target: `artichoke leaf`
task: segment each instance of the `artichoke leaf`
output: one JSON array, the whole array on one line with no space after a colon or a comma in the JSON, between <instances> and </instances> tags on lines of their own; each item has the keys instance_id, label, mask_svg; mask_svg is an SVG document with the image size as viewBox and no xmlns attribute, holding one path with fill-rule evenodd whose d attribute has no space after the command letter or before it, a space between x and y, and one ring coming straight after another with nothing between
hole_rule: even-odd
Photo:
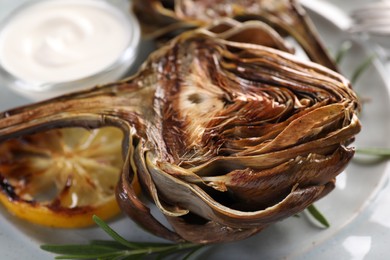
<instances>
[{"instance_id":1,"label":"artichoke leaf","mask_svg":"<svg viewBox=\"0 0 390 260\"><path fill-rule=\"evenodd\" d=\"M328 154L337 147L339 143L347 140L351 133L357 134L360 130L360 125L357 117L353 117L350 124L321 138L286 149L263 154L257 154L256 150L251 151L245 155L229 156L230 157L222 156L217 156L210 160L194 167L188 168L193 172L201 176L208 176L212 172L218 169L222 169L226 172L238 169L242 169L249 167L256 169L265 169L270 168L294 158L299 155L307 155L315 148L316 153L327 155Z\"/></svg>"},{"instance_id":2,"label":"artichoke leaf","mask_svg":"<svg viewBox=\"0 0 390 260\"><path fill-rule=\"evenodd\" d=\"M279 134L271 141L251 148L251 150L256 150L256 154L258 154L285 149L291 146L310 141L313 139L317 139L320 135L324 136L331 131L338 128L337 124L342 124L342 120L345 115L345 109L344 104L333 104L321 107L298 118L292 122Z\"/></svg>"},{"instance_id":3,"label":"artichoke leaf","mask_svg":"<svg viewBox=\"0 0 390 260\"><path fill-rule=\"evenodd\" d=\"M155 181L154 179L150 179L148 189L149 187L149 192L151 195L155 204L160 210L163 214L172 217L177 217L185 215L189 213L189 209L183 209L179 204L173 205L171 206L167 204L159 197L162 192L157 190L157 188L155 185ZM162 173L162 171L156 166L154 161L151 156L150 153L146 153L145 156L145 167L147 167L147 171L149 174L143 176L148 179L150 173L150 176L154 176ZM175 186L171 187L167 185L166 189L170 189L175 190Z\"/></svg>"},{"instance_id":4,"label":"artichoke leaf","mask_svg":"<svg viewBox=\"0 0 390 260\"><path fill-rule=\"evenodd\" d=\"M171 231L152 215L150 208L144 203L134 189L133 181L139 181L140 176L146 168L145 164L140 162L140 158L143 154L140 144L136 145L134 144L129 146L127 159L124 164L123 172L119 181L116 194L117 200L123 211L126 214L143 228L153 234L174 241L179 242L183 241L182 237ZM133 137L128 141L133 144ZM138 143L143 141L137 140ZM135 147L139 148L136 151Z\"/></svg>"},{"instance_id":5,"label":"artichoke leaf","mask_svg":"<svg viewBox=\"0 0 390 260\"><path fill-rule=\"evenodd\" d=\"M139 172L139 179L140 181L148 191L148 195L152 197L153 201L163 214L176 217L184 215L188 213L188 209L182 209L177 205L169 205L159 198L159 192L158 192L154 182L150 177L149 171L150 172L157 169L149 167L152 165L149 160L154 160L150 158L150 150L143 148L145 147L144 142L140 142L135 149L134 160L135 158L137 169L138 174Z\"/></svg>"},{"instance_id":6,"label":"artichoke leaf","mask_svg":"<svg viewBox=\"0 0 390 260\"><path fill-rule=\"evenodd\" d=\"M245 228L236 228L232 227L213 221L209 221L205 223L201 222L203 224L198 224L189 222L182 218L177 218L167 217L167 219L171 225L175 227L175 231L183 237L187 241L195 241L202 244L219 243L231 242L244 239L248 237L252 236L264 229L267 226L259 225L255 227ZM208 236L204 236L205 233Z\"/></svg>"},{"instance_id":7,"label":"artichoke leaf","mask_svg":"<svg viewBox=\"0 0 390 260\"><path fill-rule=\"evenodd\" d=\"M243 28L239 26L240 22L229 18L223 18L215 22L214 21L211 25L204 27L204 33L212 33L222 39L226 41L226 43L235 42L246 45L254 44L256 46L260 45L281 50L290 53L295 53L294 47L289 43L284 40L273 28L266 24L262 22L256 21L246 21L247 27L244 31Z\"/></svg>"},{"instance_id":8,"label":"artichoke leaf","mask_svg":"<svg viewBox=\"0 0 390 260\"><path fill-rule=\"evenodd\" d=\"M293 186L297 183L303 187L314 185L324 185L328 181L328 177L334 178L345 169L345 164L353 157L353 150L341 147L330 156L325 156L317 154L310 154L305 157L299 156L273 168L261 170L255 170L251 168L247 168L240 170L235 170L223 175L218 175L217 171L214 176L210 176L202 177L203 181L219 190L233 194L235 202L236 208L248 210L258 208L265 208L278 202L288 194Z\"/></svg>"}]
</instances>

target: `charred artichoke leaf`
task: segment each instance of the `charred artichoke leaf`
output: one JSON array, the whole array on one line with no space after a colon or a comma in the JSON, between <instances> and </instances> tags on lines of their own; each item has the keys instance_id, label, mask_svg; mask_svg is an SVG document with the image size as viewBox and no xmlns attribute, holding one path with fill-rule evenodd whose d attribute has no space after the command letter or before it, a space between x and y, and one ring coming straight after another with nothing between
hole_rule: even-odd
<instances>
[{"instance_id":1,"label":"charred artichoke leaf","mask_svg":"<svg viewBox=\"0 0 390 260\"><path fill-rule=\"evenodd\" d=\"M212 32L214 35L218 35L218 38L224 39L233 42L253 44L265 46L281 50L287 52L292 53L296 52L294 48L289 42L285 41L283 37L278 33L270 26L265 23L260 23L257 21L247 21L244 29L240 26L240 22L230 18L220 18L217 22L213 22L211 25L202 27L204 28L203 32L207 34L208 31Z\"/></svg>"},{"instance_id":2,"label":"charred artichoke leaf","mask_svg":"<svg viewBox=\"0 0 390 260\"><path fill-rule=\"evenodd\" d=\"M96 128L109 125L118 127L124 132L123 147L124 166L117 188L117 199L123 211L142 227L156 235L175 241L185 240L198 243L214 243L243 239L256 233L271 224L301 211L333 189L336 176L344 169L354 153L353 148L347 148L361 128L356 115L360 105L347 80L337 73L318 64L302 60L287 51L284 45L273 44L269 47L253 43L242 43L240 35L253 34L257 23L261 33L270 32L261 22L232 23L224 21L219 25L184 33L150 55L137 74L125 80L4 112L0 116L0 142L24 135L55 128L75 127ZM136 181L140 182L143 194L157 207L170 224L166 225L159 217L152 214L148 203L133 188Z\"/></svg>"},{"instance_id":3,"label":"charred artichoke leaf","mask_svg":"<svg viewBox=\"0 0 390 260\"><path fill-rule=\"evenodd\" d=\"M325 66L333 70L337 71L337 66L329 56L311 20L306 13L305 9L301 6L297 0L257 0L247 1L217 0L213 1L197 0L133 0L135 13L140 21L146 37L157 38L170 38L190 29L211 24L216 20L226 17L234 18L241 21L255 20L259 20L263 21L285 35L292 36L301 46L312 60ZM261 34L256 36L252 34L252 37L261 38ZM242 41L251 39L246 37Z\"/></svg>"}]
</instances>

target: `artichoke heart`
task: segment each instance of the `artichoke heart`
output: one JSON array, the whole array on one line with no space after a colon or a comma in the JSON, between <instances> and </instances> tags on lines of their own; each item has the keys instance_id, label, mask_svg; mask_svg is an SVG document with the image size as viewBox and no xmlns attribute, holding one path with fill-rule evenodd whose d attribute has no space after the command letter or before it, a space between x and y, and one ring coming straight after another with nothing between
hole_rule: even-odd
<instances>
[{"instance_id":1,"label":"artichoke heart","mask_svg":"<svg viewBox=\"0 0 390 260\"><path fill-rule=\"evenodd\" d=\"M291 53L291 48L275 30L260 21L240 22L229 20L223 20L217 24L181 34L150 55L136 75L122 81L0 113L0 141L55 128L73 127L96 128L113 125L124 132L122 147L124 163L116 194L121 209L138 224L151 233L175 241L189 241L199 243L213 243L240 240L257 233L270 224L296 214L327 194L334 188L335 178L346 166L355 152L348 146L360 130L358 117L359 102L347 79L330 69L310 61L305 61ZM151 213L149 205L133 188L136 181L140 182L143 194L158 208L168 223Z\"/></svg>"}]
</instances>

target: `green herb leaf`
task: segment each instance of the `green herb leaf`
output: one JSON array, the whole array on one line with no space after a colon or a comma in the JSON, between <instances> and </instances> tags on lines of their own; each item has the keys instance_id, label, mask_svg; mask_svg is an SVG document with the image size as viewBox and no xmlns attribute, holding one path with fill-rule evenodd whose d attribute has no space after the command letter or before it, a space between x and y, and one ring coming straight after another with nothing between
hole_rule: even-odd
<instances>
[{"instance_id":1,"label":"green herb leaf","mask_svg":"<svg viewBox=\"0 0 390 260\"><path fill-rule=\"evenodd\" d=\"M356 149L356 153L369 155L385 157L390 157L390 149L388 148L384 148L373 147L369 148L360 148Z\"/></svg>"},{"instance_id":2,"label":"green herb leaf","mask_svg":"<svg viewBox=\"0 0 390 260\"><path fill-rule=\"evenodd\" d=\"M313 204L308 207L307 208L308 212L310 213L312 217L325 227L328 228L330 227L330 225L326 218L323 215Z\"/></svg>"},{"instance_id":3,"label":"green herb leaf","mask_svg":"<svg viewBox=\"0 0 390 260\"><path fill-rule=\"evenodd\" d=\"M89 244L94 245L98 245L107 247L119 250L122 249L124 250L128 248L127 247L121 244L116 241L110 240L93 240L89 242L91 243Z\"/></svg>"},{"instance_id":4,"label":"green herb leaf","mask_svg":"<svg viewBox=\"0 0 390 260\"><path fill-rule=\"evenodd\" d=\"M116 241L121 244L129 248L135 249L141 247L135 243L130 242L125 239L112 229L101 219L97 216L95 215L94 214L93 219L98 226L102 229L111 237Z\"/></svg>"}]
</instances>

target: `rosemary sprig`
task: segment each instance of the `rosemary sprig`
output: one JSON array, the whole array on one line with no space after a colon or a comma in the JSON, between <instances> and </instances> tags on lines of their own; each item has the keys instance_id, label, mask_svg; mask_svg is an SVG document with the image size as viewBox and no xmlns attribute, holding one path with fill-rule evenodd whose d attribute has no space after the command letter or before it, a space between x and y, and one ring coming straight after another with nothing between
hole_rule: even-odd
<instances>
[{"instance_id":1,"label":"rosemary sprig","mask_svg":"<svg viewBox=\"0 0 390 260\"><path fill-rule=\"evenodd\" d=\"M113 240L94 240L90 242L90 244L79 245L75 244L53 245L48 244L40 246L43 250L57 254L56 259L97 259L108 260L141 259L147 256L154 256L159 259L175 254L181 254L183 258L181 259L187 259L205 245L200 244L184 243L172 244L174 243L155 243L131 242L125 239L107 225L103 220L96 216L93 216L93 219L97 225L107 233Z\"/></svg>"}]
</instances>

